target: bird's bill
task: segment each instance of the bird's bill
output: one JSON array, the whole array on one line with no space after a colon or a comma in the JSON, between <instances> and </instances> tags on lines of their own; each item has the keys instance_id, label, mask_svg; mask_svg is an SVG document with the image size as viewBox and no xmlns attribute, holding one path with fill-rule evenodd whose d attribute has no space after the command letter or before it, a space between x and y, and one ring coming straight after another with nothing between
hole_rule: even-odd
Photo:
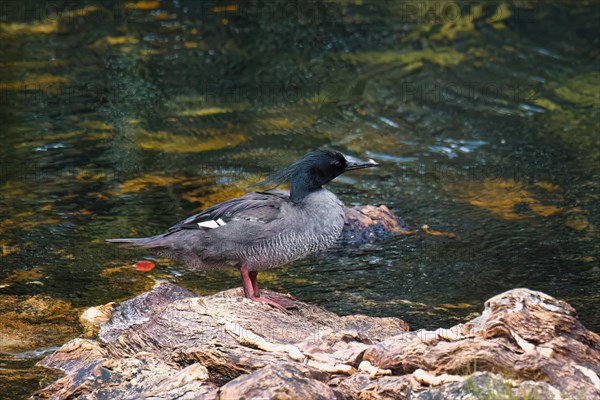
<instances>
[{"instance_id":1,"label":"bird's bill","mask_svg":"<svg viewBox=\"0 0 600 400\"><path fill-rule=\"evenodd\" d=\"M364 161L351 156L345 156L347 162L347 166L344 171L348 171L360 169L366 168L377 167L381 164L379 164L371 159Z\"/></svg>"}]
</instances>

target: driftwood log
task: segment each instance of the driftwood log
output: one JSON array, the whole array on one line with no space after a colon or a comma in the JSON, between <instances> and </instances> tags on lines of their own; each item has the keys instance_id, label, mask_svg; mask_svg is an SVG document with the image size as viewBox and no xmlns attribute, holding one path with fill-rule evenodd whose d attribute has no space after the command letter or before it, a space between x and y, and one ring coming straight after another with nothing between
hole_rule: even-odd
<instances>
[{"instance_id":1,"label":"driftwood log","mask_svg":"<svg viewBox=\"0 0 600 400\"><path fill-rule=\"evenodd\" d=\"M233 289L203 298L170 282L159 282L153 290L121 303L112 303L88 309L80 318L86 329L86 338L73 339L37 365L62 371L64 376L33 395L34 399L217 399L221 400L254 399L418 399L422 400L445 399L600 399L600 336L582 327L571 305L542 293L524 289L514 289L488 300L481 315L469 322L448 329L410 331L406 323L397 318L375 318L362 315L338 316L321 308L297 301L297 308L285 313L243 297L241 289ZM406 225L385 207L365 206L345 209L347 222L341 238L341 243L361 243L408 231ZM283 296L264 289L266 295Z\"/></svg>"},{"instance_id":2,"label":"driftwood log","mask_svg":"<svg viewBox=\"0 0 600 400\"><path fill-rule=\"evenodd\" d=\"M74 339L41 361L39 365L60 370L65 376L33 395L35 399L406 399L600 399L600 336L582 327L571 305L542 293L524 289L514 289L488 300L481 315L469 322L448 329L408 331L408 325L398 318L377 318L360 315L339 316L315 306L298 302L298 308L286 314L260 303L245 299L238 288L202 298L170 282L160 282L151 291L121 303L113 303L88 309L80 318L89 328L90 337Z\"/></svg>"}]
</instances>

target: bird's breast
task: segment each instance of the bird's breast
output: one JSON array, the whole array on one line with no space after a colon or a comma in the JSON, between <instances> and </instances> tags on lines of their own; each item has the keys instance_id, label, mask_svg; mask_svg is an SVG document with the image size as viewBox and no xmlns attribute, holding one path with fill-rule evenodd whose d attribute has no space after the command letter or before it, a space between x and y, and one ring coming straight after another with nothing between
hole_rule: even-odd
<instances>
[{"instance_id":1,"label":"bird's breast","mask_svg":"<svg viewBox=\"0 0 600 400\"><path fill-rule=\"evenodd\" d=\"M282 224L277 234L271 238L255 242L247 250L246 259L254 270L266 269L276 267L331 247L341 235L344 223L344 215L341 203L334 194L323 189L315 193L311 193L300 205L291 205L282 211L282 216L278 223Z\"/></svg>"}]
</instances>

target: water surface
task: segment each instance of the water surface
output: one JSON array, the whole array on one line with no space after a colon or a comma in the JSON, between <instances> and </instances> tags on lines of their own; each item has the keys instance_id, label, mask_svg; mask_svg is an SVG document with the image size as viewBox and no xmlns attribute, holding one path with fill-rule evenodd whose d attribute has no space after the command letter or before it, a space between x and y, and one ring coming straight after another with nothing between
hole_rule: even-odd
<instances>
[{"instance_id":1,"label":"water surface","mask_svg":"<svg viewBox=\"0 0 600 400\"><path fill-rule=\"evenodd\" d=\"M151 273L138 273L130 264L148 255L106 246L103 238L154 235L201 208L243 193L250 183L323 144L352 155L375 158L383 167L342 176L329 186L347 205L384 204L407 221L415 233L356 248L331 251L261 275L262 285L338 312L400 317L416 328L448 327L477 315L489 297L518 286L539 290L573 304L587 328L600 329L599 286L600 92L598 2L481 2L477 3L376 1L288 2L171 1L126 3L10 2L0 12L0 119L0 319L0 391L21 399L53 376L31 366L54 347L82 333L76 318L85 307L126 299L151 288L155 278L169 279L205 295L241 284L237 274L195 272L162 259Z\"/></svg>"}]
</instances>

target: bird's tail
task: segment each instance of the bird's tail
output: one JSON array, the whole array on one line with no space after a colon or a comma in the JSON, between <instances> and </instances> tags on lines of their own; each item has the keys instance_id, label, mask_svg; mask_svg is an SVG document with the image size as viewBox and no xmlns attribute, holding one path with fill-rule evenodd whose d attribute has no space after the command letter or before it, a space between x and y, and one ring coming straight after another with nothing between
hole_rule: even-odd
<instances>
[{"instance_id":1,"label":"bird's tail","mask_svg":"<svg viewBox=\"0 0 600 400\"><path fill-rule=\"evenodd\" d=\"M164 240L165 234L142 238L123 238L105 239L106 242L113 243L121 244L130 247L152 248L161 247L164 243L163 238Z\"/></svg>"}]
</instances>

